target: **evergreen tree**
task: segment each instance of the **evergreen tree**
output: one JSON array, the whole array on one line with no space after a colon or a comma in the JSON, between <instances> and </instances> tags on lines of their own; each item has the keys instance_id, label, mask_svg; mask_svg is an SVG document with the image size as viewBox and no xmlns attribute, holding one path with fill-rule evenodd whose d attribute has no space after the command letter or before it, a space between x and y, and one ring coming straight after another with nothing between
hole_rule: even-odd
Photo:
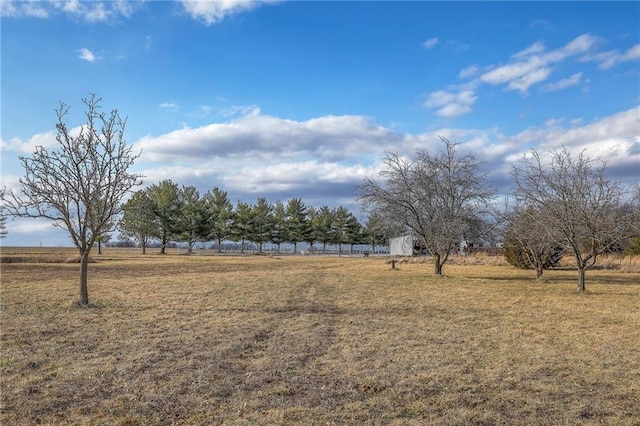
<instances>
[{"instance_id":1,"label":"evergreen tree","mask_svg":"<svg viewBox=\"0 0 640 426\"><path fill-rule=\"evenodd\" d=\"M300 198L293 198L287 203L286 210L286 220L288 241L294 244L294 253L297 253L297 243L305 240L308 231L307 208Z\"/></svg>"},{"instance_id":2,"label":"evergreen tree","mask_svg":"<svg viewBox=\"0 0 640 426\"><path fill-rule=\"evenodd\" d=\"M209 227L209 233L206 239L211 239L217 241L218 253L222 252L222 242L231 237L234 213L232 203L228 200L227 192L215 187L212 192L205 194L205 203L209 211L210 218Z\"/></svg>"},{"instance_id":3,"label":"evergreen tree","mask_svg":"<svg viewBox=\"0 0 640 426\"><path fill-rule=\"evenodd\" d=\"M342 254L342 243L350 243L352 238L352 234L355 230L354 219L357 225L357 221L353 215L344 206L340 206L333 211L333 219L331 229L331 242L338 245L339 249L339 255Z\"/></svg>"},{"instance_id":4,"label":"evergreen tree","mask_svg":"<svg viewBox=\"0 0 640 426\"><path fill-rule=\"evenodd\" d=\"M123 215L119 223L120 234L121 238L126 239L133 238L142 248L142 253L146 255L146 247L152 236L158 234L158 221L153 209L153 204L149 196L149 190L141 190L134 193L132 197L123 205Z\"/></svg>"},{"instance_id":5,"label":"evergreen tree","mask_svg":"<svg viewBox=\"0 0 640 426\"><path fill-rule=\"evenodd\" d=\"M273 221L273 213L271 205L266 200L266 198L259 198L256 204L251 207L251 220L250 239L259 245L259 252L262 252L264 243L270 240Z\"/></svg>"},{"instance_id":6,"label":"evergreen tree","mask_svg":"<svg viewBox=\"0 0 640 426\"><path fill-rule=\"evenodd\" d=\"M153 236L159 239L161 243L161 254L165 253L167 244L170 240L178 237L181 231L181 200L179 186L170 180L165 180L156 185L149 186L149 197L152 203L152 210L157 219L158 226Z\"/></svg>"},{"instance_id":7,"label":"evergreen tree","mask_svg":"<svg viewBox=\"0 0 640 426\"><path fill-rule=\"evenodd\" d=\"M375 253L377 246L387 244L391 236L396 236L401 234L402 230L398 224L391 226L385 222L384 216L374 211L368 217L364 229L364 241L372 246L372 252Z\"/></svg>"},{"instance_id":8,"label":"evergreen tree","mask_svg":"<svg viewBox=\"0 0 640 426\"><path fill-rule=\"evenodd\" d=\"M251 238L253 232L252 227L252 209L250 205L244 202L238 201L236 207L233 218L231 237L235 241L240 241L241 247L240 254L244 253L245 242Z\"/></svg>"},{"instance_id":9,"label":"evergreen tree","mask_svg":"<svg viewBox=\"0 0 640 426\"><path fill-rule=\"evenodd\" d=\"M344 228L343 234L344 236L344 240L343 242L350 245L349 254L353 255L353 249L354 245L362 242L362 230L363 228L353 213L349 212L347 218Z\"/></svg>"},{"instance_id":10,"label":"evergreen tree","mask_svg":"<svg viewBox=\"0 0 640 426\"><path fill-rule=\"evenodd\" d=\"M326 254L326 249L327 243L331 243L333 239L332 228L333 221L333 217L334 213L328 206L324 205L317 212L315 216L314 227L314 231L316 235L317 240L323 243L323 253Z\"/></svg>"},{"instance_id":11,"label":"evergreen tree","mask_svg":"<svg viewBox=\"0 0 640 426\"><path fill-rule=\"evenodd\" d=\"M196 242L208 239L210 224L210 214L207 210L207 207L204 199L200 197L199 191L193 186L183 187L179 194L180 199L179 226L180 232L179 237L181 241L186 241L188 245L188 253L191 254L193 247Z\"/></svg>"},{"instance_id":12,"label":"evergreen tree","mask_svg":"<svg viewBox=\"0 0 640 426\"><path fill-rule=\"evenodd\" d=\"M281 243L287 241L286 224L286 211L284 205L281 201L277 201L272 208L273 213L272 218L272 223L269 241L277 245L277 252L280 253L280 247Z\"/></svg>"},{"instance_id":13,"label":"evergreen tree","mask_svg":"<svg viewBox=\"0 0 640 426\"><path fill-rule=\"evenodd\" d=\"M317 240L316 226L315 225L318 219L318 212L313 206L309 206L307 210L307 229L303 241L309 245L309 252L311 253L313 250L313 245Z\"/></svg>"}]
</instances>

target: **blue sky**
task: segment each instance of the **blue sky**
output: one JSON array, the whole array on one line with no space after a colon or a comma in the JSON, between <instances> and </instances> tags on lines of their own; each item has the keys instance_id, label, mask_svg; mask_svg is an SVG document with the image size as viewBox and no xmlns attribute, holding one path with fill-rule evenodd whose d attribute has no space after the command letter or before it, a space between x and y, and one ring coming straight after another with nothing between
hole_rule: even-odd
<instances>
[{"instance_id":1,"label":"blue sky","mask_svg":"<svg viewBox=\"0 0 640 426\"><path fill-rule=\"evenodd\" d=\"M564 146L608 161L611 175L629 185L639 181L640 172L640 5L636 2L383 2L123 1L91 1L17 2L1 0L1 109L2 186L15 187L21 172L18 156L30 154L36 145L55 145L55 112L59 100L72 106L68 125L80 126L83 112L80 100L93 92L103 97L105 110L116 108L128 119L126 139L143 153L134 170L145 175L145 186L169 178L181 185L195 185L202 193L217 186L227 190L232 200L254 201L263 196L272 201L300 197L313 206L344 204L355 210L354 189L366 176L376 176L385 150L410 156L417 148L439 150L438 134L460 143L461 152L470 151L484 163L495 186L508 191L510 164L532 148L543 151ZM3 245L70 245L66 235L43 220L14 220Z\"/></svg>"}]
</instances>

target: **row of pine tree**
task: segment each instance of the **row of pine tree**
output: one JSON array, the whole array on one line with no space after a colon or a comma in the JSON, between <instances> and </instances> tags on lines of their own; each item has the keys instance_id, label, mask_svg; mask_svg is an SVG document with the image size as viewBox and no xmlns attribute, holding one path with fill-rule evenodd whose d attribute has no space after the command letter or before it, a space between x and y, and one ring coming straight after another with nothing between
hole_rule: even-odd
<instances>
[{"instance_id":1,"label":"row of pine tree","mask_svg":"<svg viewBox=\"0 0 640 426\"><path fill-rule=\"evenodd\" d=\"M375 216L370 216L364 226L353 213L343 206L331 208L326 205L318 208L306 205L301 198L292 198L285 203L280 201L271 204L264 198L258 198L255 205L240 201L233 205L226 192L216 187L202 195L194 186L180 186L170 180L164 180L145 189L135 192L123 207L123 214L119 222L120 238L134 241L146 252L147 245L152 241L159 242L163 254L169 242L187 243L189 253L197 242L214 242L220 252L224 241L240 241L240 251L244 251L245 243L255 243L261 252L265 243L273 243L279 252L281 243L291 243L296 254L298 243L304 242L312 246L320 242L325 253L328 244L337 245L341 253L344 245L348 245L351 252L355 244L370 244L375 252L375 246L387 243L387 230Z\"/></svg>"}]
</instances>

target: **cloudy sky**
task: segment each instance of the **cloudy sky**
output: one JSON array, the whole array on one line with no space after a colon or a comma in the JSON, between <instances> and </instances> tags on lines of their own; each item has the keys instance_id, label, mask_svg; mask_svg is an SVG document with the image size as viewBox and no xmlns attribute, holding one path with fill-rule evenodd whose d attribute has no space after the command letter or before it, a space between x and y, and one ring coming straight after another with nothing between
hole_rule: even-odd
<instances>
[{"instance_id":1,"label":"cloudy sky","mask_svg":"<svg viewBox=\"0 0 640 426\"><path fill-rule=\"evenodd\" d=\"M145 176L145 186L168 178L181 185L194 185L203 193L217 186L227 191L232 199L253 202L260 196L272 201L301 197L310 206L343 204L357 211L353 190L367 176L376 176L385 150L409 156L417 149L439 150L439 135L461 143L459 149L482 160L494 184L505 192L509 187L510 164L532 148L544 151L563 146L608 161L611 175L630 185L640 179L640 7L637 2L395 2L160 1L1 1L1 119L2 186L14 187L22 171L17 157L29 155L37 145L55 146L55 110L60 100L70 105L69 128L82 124L82 98L93 92L102 97L105 110L117 109L128 118L126 139L143 152L134 169ZM8 224L9 236L2 245L71 245L67 236L48 222L16 220Z\"/></svg>"}]
</instances>

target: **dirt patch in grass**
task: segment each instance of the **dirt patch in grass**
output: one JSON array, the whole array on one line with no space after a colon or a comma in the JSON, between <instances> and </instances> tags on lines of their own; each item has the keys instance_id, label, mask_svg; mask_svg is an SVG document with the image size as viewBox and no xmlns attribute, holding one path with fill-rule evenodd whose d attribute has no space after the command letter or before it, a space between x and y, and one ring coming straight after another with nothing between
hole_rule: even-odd
<instances>
[{"instance_id":1,"label":"dirt patch in grass","mask_svg":"<svg viewBox=\"0 0 640 426\"><path fill-rule=\"evenodd\" d=\"M0 423L5 424L420 424L636 424L640 414L640 324L638 275L602 270L587 274L588 295L574 295L575 271L545 271L546 283L536 283L534 273L502 265L446 264L444 277L431 277L431 264L408 263L393 271L382 259L370 258L159 256L107 250L90 269L89 288L93 309L76 307L78 266L67 264L2 264L0 381L2 393Z\"/></svg>"}]
</instances>

